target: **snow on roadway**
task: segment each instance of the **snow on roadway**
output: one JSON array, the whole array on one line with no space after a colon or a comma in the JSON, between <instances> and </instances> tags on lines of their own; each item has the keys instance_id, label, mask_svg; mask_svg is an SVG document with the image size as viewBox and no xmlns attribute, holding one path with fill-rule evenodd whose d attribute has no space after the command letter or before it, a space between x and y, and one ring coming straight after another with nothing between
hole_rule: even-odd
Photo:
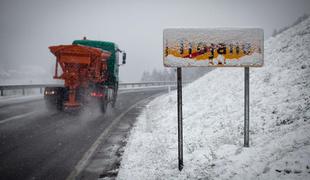
<instances>
[{"instance_id":1,"label":"snow on roadway","mask_svg":"<svg viewBox=\"0 0 310 180\"><path fill-rule=\"evenodd\" d=\"M184 168L182 172L178 172L177 147L177 125L176 92L161 96L153 100L138 118L127 144L119 172L118 179L206 179L310 179L310 18L271 39L265 41L265 63L263 68L250 68L250 148L243 148L244 96L244 68L218 68L183 89L184 137Z\"/></svg>"}]
</instances>

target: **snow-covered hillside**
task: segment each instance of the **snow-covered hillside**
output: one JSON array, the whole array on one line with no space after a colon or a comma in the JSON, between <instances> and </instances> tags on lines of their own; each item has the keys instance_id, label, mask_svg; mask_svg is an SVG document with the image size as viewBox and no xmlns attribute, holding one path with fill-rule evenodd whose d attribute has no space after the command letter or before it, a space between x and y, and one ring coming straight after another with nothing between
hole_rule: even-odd
<instances>
[{"instance_id":1,"label":"snow-covered hillside","mask_svg":"<svg viewBox=\"0 0 310 180\"><path fill-rule=\"evenodd\" d=\"M183 89L184 133L184 168L182 172L178 172L177 149L177 123L176 92L161 96L152 101L139 117L137 122L131 133L125 151L117 179L237 179L310 179L310 18L280 34L273 38L268 39L265 43L265 65L261 68L250 68L250 148L243 148L244 94L244 68L218 68Z\"/></svg>"}]
</instances>

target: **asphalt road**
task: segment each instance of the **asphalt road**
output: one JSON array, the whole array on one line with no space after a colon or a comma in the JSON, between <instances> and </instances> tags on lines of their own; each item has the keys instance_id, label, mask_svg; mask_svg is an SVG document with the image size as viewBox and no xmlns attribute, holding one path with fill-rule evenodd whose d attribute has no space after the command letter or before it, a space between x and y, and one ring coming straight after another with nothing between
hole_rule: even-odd
<instances>
[{"instance_id":1,"label":"asphalt road","mask_svg":"<svg viewBox=\"0 0 310 180\"><path fill-rule=\"evenodd\" d=\"M74 170L92 146L99 136L111 136L117 128L112 129L103 135L102 134L113 122L117 118L124 112L128 111L117 121L116 126L120 125L129 118L133 119L133 114L139 113L137 108L132 108L129 112L128 108L136 106L137 102L167 91L167 88L153 89L125 92L120 93L115 109L109 111L103 116L98 109L94 108L86 110L78 115L74 115L66 113L49 112L46 108L43 99L39 99L34 101L28 101L20 103L9 104L0 106L0 179L10 180L25 179L66 179ZM127 132L131 128L126 128Z\"/></svg>"}]
</instances>

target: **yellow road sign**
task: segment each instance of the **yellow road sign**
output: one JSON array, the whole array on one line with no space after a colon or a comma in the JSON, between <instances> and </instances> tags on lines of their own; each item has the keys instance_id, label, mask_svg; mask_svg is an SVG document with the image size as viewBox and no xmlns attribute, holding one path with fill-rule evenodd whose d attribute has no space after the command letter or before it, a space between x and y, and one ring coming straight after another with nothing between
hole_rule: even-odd
<instances>
[{"instance_id":1,"label":"yellow road sign","mask_svg":"<svg viewBox=\"0 0 310 180\"><path fill-rule=\"evenodd\" d=\"M189 67L198 66L221 67L261 67L263 64L264 34L262 29L256 28L212 28L207 29L176 28L172 29L165 29L163 33L163 52L164 66L169 67Z\"/></svg>"}]
</instances>

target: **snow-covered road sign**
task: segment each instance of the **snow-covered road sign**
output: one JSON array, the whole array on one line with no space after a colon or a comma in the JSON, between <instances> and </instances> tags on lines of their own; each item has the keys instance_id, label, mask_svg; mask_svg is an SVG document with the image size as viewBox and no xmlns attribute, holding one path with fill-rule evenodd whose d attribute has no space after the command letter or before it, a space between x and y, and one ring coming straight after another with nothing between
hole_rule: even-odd
<instances>
[{"instance_id":1,"label":"snow-covered road sign","mask_svg":"<svg viewBox=\"0 0 310 180\"><path fill-rule=\"evenodd\" d=\"M245 100L244 117L244 147L249 147L249 96L249 67L259 67L263 66L264 34L263 30L258 28L223 28L201 29L192 29L177 28L173 29L165 29L163 33L163 58L164 66L169 67L177 67L177 89L178 123L178 165L180 172L183 167L183 123L182 100L182 67L193 67L197 66L216 67L244 67L245 88L244 89Z\"/></svg>"},{"instance_id":2,"label":"snow-covered road sign","mask_svg":"<svg viewBox=\"0 0 310 180\"><path fill-rule=\"evenodd\" d=\"M189 67L198 66L221 67L261 67L263 64L264 34L262 29L256 28L214 28L204 29L182 28L174 28L172 29L165 29L163 33L163 44L164 66L169 67Z\"/></svg>"}]
</instances>

